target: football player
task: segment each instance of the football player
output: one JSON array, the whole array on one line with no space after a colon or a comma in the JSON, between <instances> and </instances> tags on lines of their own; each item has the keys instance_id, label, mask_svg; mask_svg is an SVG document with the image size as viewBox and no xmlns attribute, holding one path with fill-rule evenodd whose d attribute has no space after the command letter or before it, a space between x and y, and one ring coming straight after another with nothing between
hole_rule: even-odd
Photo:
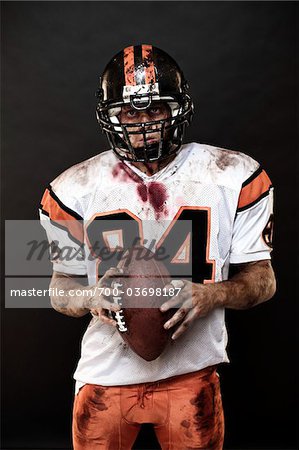
<instances>
[{"instance_id":1,"label":"football player","mask_svg":"<svg viewBox=\"0 0 299 450\"><path fill-rule=\"evenodd\" d=\"M195 143L183 144L184 133L192 118L193 104L185 77L178 65L167 53L151 45L128 46L112 58L102 75L98 92L97 119L109 142L110 149L72 167L56 178L46 190L41 203L41 222L45 229L50 243L55 243L57 251L53 258L53 274L51 286L64 290L64 296L52 296L51 300L54 310L78 318L91 312L92 317L82 341L81 357L74 375L76 385L73 415L73 444L75 450L92 449L131 450L142 423L152 423L162 450L179 450L195 448L220 450L223 446L224 422L217 365L228 361L226 350L227 336L224 317L225 308L246 309L270 299L275 291L275 279L270 260L272 228L272 203L273 189L269 177L256 161L242 153ZM121 308L99 290L83 295L81 277L88 277L88 285L109 289L110 282L118 273L115 247L124 251L132 245L130 231L121 225L128 222L142 242L151 241L157 242L173 232L174 226L184 220L193 222L192 239L182 231L172 243L170 264L193 269L190 279L176 280L180 293L167 299L161 307L161 311L176 307L176 311L164 326L172 331L172 341L155 361L145 361L124 343L116 328L116 322L111 313ZM111 249L111 258L104 258L98 242ZM68 248L68 257L63 257L64 248Z\"/></svg>"}]
</instances>

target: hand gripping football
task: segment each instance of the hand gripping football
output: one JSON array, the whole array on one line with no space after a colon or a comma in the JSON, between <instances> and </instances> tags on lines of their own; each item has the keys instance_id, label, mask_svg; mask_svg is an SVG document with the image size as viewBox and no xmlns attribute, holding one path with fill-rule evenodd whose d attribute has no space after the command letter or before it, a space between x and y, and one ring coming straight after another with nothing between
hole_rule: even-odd
<instances>
[{"instance_id":1,"label":"hand gripping football","mask_svg":"<svg viewBox=\"0 0 299 450\"><path fill-rule=\"evenodd\" d=\"M161 355L169 340L173 330L165 330L163 327L164 323L174 314L175 310L171 309L163 313L159 309L162 304L169 298L164 287L171 282L171 278L164 264L156 258L154 253L142 246L136 246L126 252L117 267L123 271L122 275L116 278L112 283L113 293L113 301L117 303L122 307L121 311L112 314L116 320L118 330L123 339L131 348L134 352L147 361L152 361Z\"/></svg>"}]
</instances>

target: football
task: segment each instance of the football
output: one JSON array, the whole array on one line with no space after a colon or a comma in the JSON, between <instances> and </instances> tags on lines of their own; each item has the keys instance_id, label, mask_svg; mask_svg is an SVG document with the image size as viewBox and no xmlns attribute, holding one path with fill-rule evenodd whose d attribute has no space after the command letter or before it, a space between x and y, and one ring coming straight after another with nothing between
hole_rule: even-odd
<instances>
[{"instance_id":1,"label":"football","mask_svg":"<svg viewBox=\"0 0 299 450\"><path fill-rule=\"evenodd\" d=\"M112 284L113 292L112 296L113 300L121 306L121 311L112 314L117 322L117 327L121 336L134 352L147 361L152 361L159 357L165 348L174 330L165 330L163 327L164 323L173 315L176 310L172 309L162 313L159 309L162 304L169 299L165 286L171 282L171 277L162 261L158 260L153 252L141 246L135 246L129 250L124 254L117 267L122 270L122 275L115 279Z\"/></svg>"}]
</instances>

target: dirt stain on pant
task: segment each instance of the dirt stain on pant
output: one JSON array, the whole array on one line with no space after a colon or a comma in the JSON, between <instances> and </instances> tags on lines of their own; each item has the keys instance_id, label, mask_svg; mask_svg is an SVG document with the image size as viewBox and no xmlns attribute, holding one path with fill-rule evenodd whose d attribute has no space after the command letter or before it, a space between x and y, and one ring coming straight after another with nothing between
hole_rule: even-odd
<instances>
[{"instance_id":1,"label":"dirt stain on pant","mask_svg":"<svg viewBox=\"0 0 299 450\"><path fill-rule=\"evenodd\" d=\"M190 402L196 409L194 416L194 424L202 439L203 448L214 450L218 450L222 449L222 445L224 430L224 422L223 417L220 391L214 382L210 382L204 385L200 391Z\"/></svg>"},{"instance_id":2,"label":"dirt stain on pant","mask_svg":"<svg viewBox=\"0 0 299 450\"><path fill-rule=\"evenodd\" d=\"M192 438L193 435L192 434L190 430L189 429L191 425L190 421L188 420L183 420L181 423L181 425L184 429L185 434L188 438Z\"/></svg>"},{"instance_id":3,"label":"dirt stain on pant","mask_svg":"<svg viewBox=\"0 0 299 450\"><path fill-rule=\"evenodd\" d=\"M108 409L108 408L104 401L104 397L105 391L106 389L96 387L98 388L94 388L93 392L93 396L90 399L90 400L97 409L98 410L103 411Z\"/></svg>"}]
</instances>

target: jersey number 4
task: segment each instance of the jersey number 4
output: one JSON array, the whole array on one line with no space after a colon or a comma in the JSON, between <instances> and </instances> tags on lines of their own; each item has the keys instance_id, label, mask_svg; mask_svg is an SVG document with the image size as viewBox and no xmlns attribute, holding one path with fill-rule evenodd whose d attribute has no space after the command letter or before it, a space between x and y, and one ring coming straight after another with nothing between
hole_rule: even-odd
<instances>
[{"instance_id":1,"label":"jersey number 4","mask_svg":"<svg viewBox=\"0 0 299 450\"><path fill-rule=\"evenodd\" d=\"M215 261L209 258L210 236L210 208L204 208L184 206L180 208L174 219L170 223L160 239L155 245L155 249L150 249L156 252L158 259L163 261L173 279L188 279L198 283L213 282L215 274ZM96 214L91 220L86 228L87 237L91 252L98 260L98 275L102 276L110 267L116 267L122 254L139 241L142 246L145 242L143 235L143 226L141 220L128 210L118 210L102 214ZM153 222L147 222L147 226L156 226Z\"/></svg>"}]
</instances>

